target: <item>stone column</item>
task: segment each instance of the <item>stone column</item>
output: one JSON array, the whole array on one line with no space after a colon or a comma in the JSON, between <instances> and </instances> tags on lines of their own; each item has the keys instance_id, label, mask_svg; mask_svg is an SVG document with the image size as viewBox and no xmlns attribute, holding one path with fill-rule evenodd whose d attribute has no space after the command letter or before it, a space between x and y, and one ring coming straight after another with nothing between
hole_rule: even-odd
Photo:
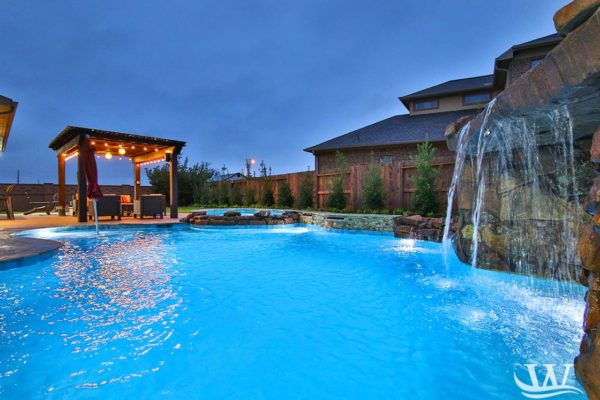
<instances>
[{"instance_id":1,"label":"stone column","mask_svg":"<svg viewBox=\"0 0 600 400\"><path fill-rule=\"evenodd\" d=\"M600 176L596 177L588 195L586 207L586 212L592 216L591 223L584 226L580 229L578 241L578 249L583 269L581 282L588 287L585 298L586 302L583 327L584 335L580 347L580 353L575 360L575 371L578 379L587 391L590 400L600 400L600 272ZM591 152L591 158L594 163L600 163L600 127L594 134Z\"/></svg>"}]
</instances>

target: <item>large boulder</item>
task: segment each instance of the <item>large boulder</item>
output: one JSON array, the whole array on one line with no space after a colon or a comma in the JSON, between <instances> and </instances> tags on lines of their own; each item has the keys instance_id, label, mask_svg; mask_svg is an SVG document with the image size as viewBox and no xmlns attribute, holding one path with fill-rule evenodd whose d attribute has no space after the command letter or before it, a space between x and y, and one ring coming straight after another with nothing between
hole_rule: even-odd
<instances>
[{"instance_id":1,"label":"large boulder","mask_svg":"<svg viewBox=\"0 0 600 400\"><path fill-rule=\"evenodd\" d=\"M600 272L600 235L598 235L590 224L585 224L580 229L578 243L578 251L583 267L592 272Z\"/></svg>"},{"instance_id":2,"label":"large boulder","mask_svg":"<svg viewBox=\"0 0 600 400\"><path fill-rule=\"evenodd\" d=\"M596 10L600 5L600 0L574 0L556 12L553 19L557 31L564 36L577 28L591 16L593 15Z\"/></svg>"}]
</instances>

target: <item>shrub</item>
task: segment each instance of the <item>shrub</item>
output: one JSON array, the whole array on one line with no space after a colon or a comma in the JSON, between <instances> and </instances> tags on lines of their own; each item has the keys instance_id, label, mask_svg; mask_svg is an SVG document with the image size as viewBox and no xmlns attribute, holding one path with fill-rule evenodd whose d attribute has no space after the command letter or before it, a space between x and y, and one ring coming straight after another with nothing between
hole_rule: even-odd
<instances>
[{"instance_id":1,"label":"shrub","mask_svg":"<svg viewBox=\"0 0 600 400\"><path fill-rule=\"evenodd\" d=\"M300 183L298 196L297 203L297 207L300 209L308 209L313 207L313 178L312 174L307 174Z\"/></svg>"},{"instance_id":2,"label":"shrub","mask_svg":"<svg viewBox=\"0 0 600 400\"><path fill-rule=\"evenodd\" d=\"M208 187L207 182L216 174L216 170L210 168L208 163L204 162L197 163L190 166L187 157L179 166L178 173L178 196L179 204L183 206L201 202L201 200L206 198ZM168 164L160 166L146 169L146 174L151 185L153 192L162 194L169 198L170 173Z\"/></svg>"},{"instance_id":3,"label":"shrub","mask_svg":"<svg viewBox=\"0 0 600 400\"><path fill-rule=\"evenodd\" d=\"M434 184L438 171L432 166L432 162L435 157L436 149L427 141L417 145L417 153L412 159L415 164L417 175L412 178L413 183L415 187L414 208L417 213L424 214L438 211L438 205L434 188Z\"/></svg>"},{"instance_id":4,"label":"shrub","mask_svg":"<svg viewBox=\"0 0 600 400\"><path fill-rule=\"evenodd\" d=\"M338 172L334 179L331 192L327 199L326 206L330 208L341 210L346 208L346 197L344 191L344 186L346 171L348 166L346 157L341 152L337 151L336 154L336 165Z\"/></svg>"},{"instance_id":5,"label":"shrub","mask_svg":"<svg viewBox=\"0 0 600 400\"><path fill-rule=\"evenodd\" d=\"M233 184L231 188L230 195L230 199L231 205L233 205L238 206L243 204L243 199L242 194L241 194L239 185L235 184Z\"/></svg>"},{"instance_id":6,"label":"shrub","mask_svg":"<svg viewBox=\"0 0 600 400\"><path fill-rule=\"evenodd\" d=\"M263 181L263 190L261 196L261 204L268 207L272 206L275 203L273 191L271 187L271 183L268 177L267 168L266 164L262 160L259 167L260 174Z\"/></svg>"},{"instance_id":7,"label":"shrub","mask_svg":"<svg viewBox=\"0 0 600 400\"><path fill-rule=\"evenodd\" d=\"M244 205L247 206L252 206L255 202L255 191L251 183L252 182L248 182L244 196Z\"/></svg>"},{"instance_id":8,"label":"shrub","mask_svg":"<svg viewBox=\"0 0 600 400\"><path fill-rule=\"evenodd\" d=\"M375 160L374 154L372 151L368 170L364 180L364 187L363 191L364 203L364 207L368 210L378 210L384 208L384 198L383 187L384 183L381 174L381 168Z\"/></svg>"},{"instance_id":9,"label":"shrub","mask_svg":"<svg viewBox=\"0 0 600 400\"><path fill-rule=\"evenodd\" d=\"M294 203L294 199L289 183L285 180L281 185L279 190L279 194L277 204L280 207L292 207Z\"/></svg>"}]
</instances>

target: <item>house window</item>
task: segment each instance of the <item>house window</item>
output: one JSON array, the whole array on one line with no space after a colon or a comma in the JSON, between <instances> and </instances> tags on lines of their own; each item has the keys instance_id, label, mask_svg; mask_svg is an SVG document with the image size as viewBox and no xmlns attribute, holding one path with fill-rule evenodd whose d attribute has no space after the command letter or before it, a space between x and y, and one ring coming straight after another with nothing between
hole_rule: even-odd
<instances>
[{"instance_id":1,"label":"house window","mask_svg":"<svg viewBox=\"0 0 600 400\"><path fill-rule=\"evenodd\" d=\"M439 107L438 100L436 99L428 99L430 100L426 100L415 102L413 104L413 109L416 111L420 111L424 110L435 109Z\"/></svg>"},{"instance_id":2,"label":"house window","mask_svg":"<svg viewBox=\"0 0 600 400\"><path fill-rule=\"evenodd\" d=\"M532 69L534 68L541 63L542 59L534 59L536 60L532 60L530 64L530 68Z\"/></svg>"},{"instance_id":3,"label":"house window","mask_svg":"<svg viewBox=\"0 0 600 400\"><path fill-rule=\"evenodd\" d=\"M381 164L384 165L390 165L392 162L392 156L390 155L385 155L381 157Z\"/></svg>"},{"instance_id":4,"label":"house window","mask_svg":"<svg viewBox=\"0 0 600 400\"><path fill-rule=\"evenodd\" d=\"M473 105L486 103L490 101L491 99L491 94L488 92L484 93L468 94L463 96L463 104L466 105Z\"/></svg>"}]
</instances>

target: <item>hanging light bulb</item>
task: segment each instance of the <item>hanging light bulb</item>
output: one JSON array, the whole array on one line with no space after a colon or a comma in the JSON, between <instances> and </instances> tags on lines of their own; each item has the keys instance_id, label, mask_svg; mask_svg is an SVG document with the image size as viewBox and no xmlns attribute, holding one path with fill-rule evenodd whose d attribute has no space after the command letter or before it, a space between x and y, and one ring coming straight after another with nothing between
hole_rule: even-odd
<instances>
[{"instance_id":1,"label":"hanging light bulb","mask_svg":"<svg viewBox=\"0 0 600 400\"><path fill-rule=\"evenodd\" d=\"M124 155L126 152L127 151L123 148L119 148L118 151L118 152L120 155Z\"/></svg>"},{"instance_id":2,"label":"hanging light bulb","mask_svg":"<svg viewBox=\"0 0 600 400\"><path fill-rule=\"evenodd\" d=\"M106 155L104 155L107 160L113 159L111 158L113 157L112 153L108 152L106 153L104 154Z\"/></svg>"}]
</instances>

